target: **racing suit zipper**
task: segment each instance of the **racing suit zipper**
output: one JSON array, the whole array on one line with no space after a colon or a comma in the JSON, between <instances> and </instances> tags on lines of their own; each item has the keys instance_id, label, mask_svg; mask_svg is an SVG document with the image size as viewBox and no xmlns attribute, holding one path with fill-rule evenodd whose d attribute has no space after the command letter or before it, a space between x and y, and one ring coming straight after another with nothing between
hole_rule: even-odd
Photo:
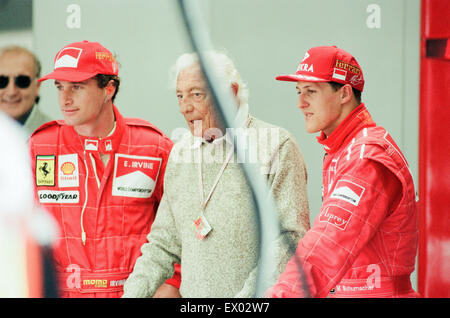
<instances>
[{"instance_id":1,"label":"racing suit zipper","mask_svg":"<svg viewBox=\"0 0 450 318\"><path fill-rule=\"evenodd\" d=\"M80 218L81 232L81 236L82 242L84 247L85 246L86 238L86 233L84 229L83 220L85 210L87 205L88 199L88 188L87 190L88 185L89 171L88 165L86 159L86 152L84 149L84 162L86 171L85 184L85 201L82 209Z\"/></svg>"}]
</instances>

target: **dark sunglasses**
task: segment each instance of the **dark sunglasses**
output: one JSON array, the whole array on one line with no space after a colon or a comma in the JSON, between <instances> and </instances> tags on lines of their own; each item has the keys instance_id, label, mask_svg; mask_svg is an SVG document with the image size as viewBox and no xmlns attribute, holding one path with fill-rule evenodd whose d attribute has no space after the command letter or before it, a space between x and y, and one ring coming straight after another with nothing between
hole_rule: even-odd
<instances>
[{"instance_id":1,"label":"dark sunglasses","mask_svg":"<svg viewBox=\"0 0 450 318\"><path fill-rule=\"evenodd\" d=\"M22 89L25 89L29 87L31 83L31 79L29 76L25 75L19 75L15 77L14 78L14 82L16 86ZM7 87L9 83L9 76L5 76L4 75L0 76L0 89L3 89Z\"/></svg>"}]
</instances>

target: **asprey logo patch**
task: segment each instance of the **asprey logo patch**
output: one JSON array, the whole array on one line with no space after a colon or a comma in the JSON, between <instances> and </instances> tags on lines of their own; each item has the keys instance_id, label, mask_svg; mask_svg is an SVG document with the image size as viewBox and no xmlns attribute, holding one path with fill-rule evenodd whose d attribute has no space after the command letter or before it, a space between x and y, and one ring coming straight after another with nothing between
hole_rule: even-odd
<instances>
[{"instance_id":1,"label":"asprey logo patch","mask_svg":"<svg viewBox=\"0 0 450 318\"><path fill-rule=\"evenodd\" d=\"M68 47L61 50L56 58L54 68L56 69L62 67L64 67L77 68L78 62L82 52L82 49L73 47Z\"/></svg>"},{"instance_id":2,"label":"asprey logo patch","mask_svg":"<svg viewBox=\"0 0 450 318\"><path fill-rule=\"evenodd\" d=\"M42 203L78 203L79 201L79 191L63 191L43 190L39 190L38 193L39 202Z\"/></svg>"},{"instance_id":3,"label":"asprey logo patch","mask_svg":"<svg viewBox=\"0 0 450 318\"><path fill-rule=\"evenodd\" d=\"M51 155L47 156L48 155L37 155L36 158L36 168L35 172L36 176L36 186L55 186L55 156Z\"/></svg>"},{"instance_id":4,"label":"asprey logo patch","mask_svg":"<svg viewBox=\"0 0 450 318\"><path fill-rule=\"evenodd\" d=\"M336 185L335 188L330 197L342 200L350 203L358 207L359 202L363 195L365 188L353 182L345 180L339 180Z\"/></svg>"},{"instance_id":5,"label":"asprey logo patch","mask_svg":"<svg viewBox=\"0 0 450 318\"><path fill-rule=\"evenodd\" d=\"M319 216L319 221L328 223L336 227L341 230L345 230L352 216L351 212L341 207L334 205L329 205Z\"/></svg>"},{"instance_id":6,"label":"asprey logo patch","mask_svg":"<svg viewBox=\"0 0 450 318\"><path fill-rule=\"evenodd\" d=\"M157 180L162 159L158 158L143 156L139 156L120 154L115 154L115 160L114 175L112 193L113 196L121 196L139 198L149 198L153 193Z\"/></svg>"},{"instance_id":7,"label":"asprey logo patch","mask_svg":"<svg viewBox=\"0 0 450 318\"><path fill-rule=\"evenodd\" d=\"M58 187L78 187L79 185L78 159L77 154L69 154L65 155L58 155Z\"/></svg>"}]
</instances>

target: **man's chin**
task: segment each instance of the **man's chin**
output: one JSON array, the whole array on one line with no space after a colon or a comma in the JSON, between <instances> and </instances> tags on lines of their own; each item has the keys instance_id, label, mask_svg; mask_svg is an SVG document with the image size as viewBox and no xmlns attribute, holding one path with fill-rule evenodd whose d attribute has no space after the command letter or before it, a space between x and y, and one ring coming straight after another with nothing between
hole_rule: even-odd
<instances>
[{"instance_id":1,"label":"man's chin","mask_svg":"<svg viewBox=\"0 0 450 318\"><path fill-rule=\"evenodd\" d=\"M68 118L64 118L64 121L67 126L75 126L78 124L72 119Z\"/></svg>"},{"instance_id":2,"label":"man's chin","mask_svg":"<svg viewBox=\"0 0 450 318\"><path fill-rule=\"evenodd\" d=\"M19 119L22 115L26 113L26 111L21 111L21 108L17 106L19 105L13 104L15 105L7 104L1 104L0 106L0 110L9 116L15 119Z\"/></svg>"}]
</instances>

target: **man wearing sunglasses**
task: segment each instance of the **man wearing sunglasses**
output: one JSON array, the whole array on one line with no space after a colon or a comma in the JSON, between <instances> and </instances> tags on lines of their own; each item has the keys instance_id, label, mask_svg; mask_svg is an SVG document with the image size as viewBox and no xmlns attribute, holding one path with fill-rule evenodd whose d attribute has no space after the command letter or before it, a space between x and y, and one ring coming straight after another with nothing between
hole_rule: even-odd
<instances>
[{"instance_id":1,"label":"man wearing sunglasses","mask_svg":"<svg viewBox=\"0 0 450 318\"><path fill-rule=\"evenodd\" d=\"M8 115L24 126L29 135L37 128L44 123L51 121L50 117L42 112L38 108L40 83L36 82L40 75L41 66L39 61L35 55L27 49L17 46L9 46L0 50L0 109Z\"/></svg>"},{"instance_id":2,"label":"man wearing sunglasses","mask_svg":"<svg viewBox=\"0 0 450 318\"><path fill-rule=\"evenodd\" d=\"M61 231L54 248L54 255L61 297L120 297L123 292L123 284L131 272L152 225L163 191L163 182L167 161L173 142L157 128L148 122L140 119L123 117L114 103L119 87L118 65L112 53L97 42L84 41L69 44L58 52L54 60L54 71L38 80L39 82L53 78L57 91L58 103L64 119L44 124L33 133L30 139L30 146L36 193L38 201L47 208L57 220ZM179 286L179 277L167 283Z\"/></svg>"}]
</instances>

